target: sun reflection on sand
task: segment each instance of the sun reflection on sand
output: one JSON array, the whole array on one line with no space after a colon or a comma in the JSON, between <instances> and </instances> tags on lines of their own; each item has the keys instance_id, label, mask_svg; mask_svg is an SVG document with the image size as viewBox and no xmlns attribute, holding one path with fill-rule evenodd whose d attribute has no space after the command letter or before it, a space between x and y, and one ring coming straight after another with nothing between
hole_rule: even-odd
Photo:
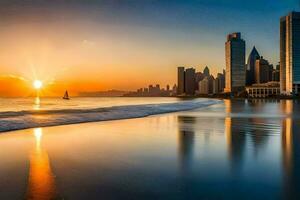
<instances>
[{"instance_id":1,"label":"sun reflection on sand","mask_svg":"<svg viewBox=\"0 0 300 200\"><path fill-rule=\"evenodd\" d=\"M50 162L47 151L43 149L41 144L42 140L43 133L41 128L35 128L34 131L35 143L35 147L30 154L30 164L28 184L27 193L26 199L33 199L46 200L55 199L56 195L55 179L51 169Z\"/></svg>"}]
</instances>

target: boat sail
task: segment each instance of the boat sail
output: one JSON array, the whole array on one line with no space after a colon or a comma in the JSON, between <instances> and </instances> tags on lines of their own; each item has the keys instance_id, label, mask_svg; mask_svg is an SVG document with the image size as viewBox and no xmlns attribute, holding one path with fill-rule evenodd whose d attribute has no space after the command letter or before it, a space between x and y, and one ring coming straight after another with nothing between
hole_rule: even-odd
<instances>
[{"instance_id":1,"label":"boat sail","mask_svg":"<svg viewBox=\"0 0 300 200\"><path fill-rule=\"evenodd\" d=\"M70 99L68 93L67 89L63 97L63 99L68 100Z\"/></svg>"}]
</instances>

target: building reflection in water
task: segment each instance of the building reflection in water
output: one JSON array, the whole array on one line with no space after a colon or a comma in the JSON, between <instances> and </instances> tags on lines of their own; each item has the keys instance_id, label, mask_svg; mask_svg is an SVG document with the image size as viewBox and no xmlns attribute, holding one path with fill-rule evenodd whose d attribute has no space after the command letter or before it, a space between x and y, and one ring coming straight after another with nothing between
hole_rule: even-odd
<instances>
[{"instance_id":1,"label":"building reflection in water","mask_svg":"<svg viewBox=\"0 0 300 200\"><path fill-rule=\"evenodd\" d=\"M230 164L232 172L235 173L241 169L243 156L245 147L246 136L242 129L243 125L244 125L242 120L234 117L231 117L231 115L234 111L231 105L231 100L225 100L225 110L226 114L225 123L225 132L227 147L228 157Z\"/></svg>"},{"instance_id":2,"label":"building reflection in water","mask_svg":"<svg viewBox=\"0 0 300 200\"><path fill-rule=\"evenodd\" d=\"M286 199L300 199L299 189L300 179L299 168L300 170L300 146L299 141L300 143L300 137L299 133L300 127L299 121L295 121L294 115L300 107L297 107L296 103L291 100L281 101L281 106L282 110L287 116L282 122L282 153L283 175L284 188L285 192L284 195Z\"/></svg>"},{"instance_id":3,"label":"building reflection in water","mask_svg":"<svg viewBox=\"0 0 300 200\"><path fill-rule=\"evenodd\" d=\"M261 149L262 150L265 146L266 145L268 138L269 140L268 133L271 134L272 134L277 127L270 127L270 122L269 124L268 119L260 118L250 118L247 123L252 125L254 126L245 133L249 133L251 140L252 143L254 148L253 148L255 156L258 156Z\"/></svg>"},{"instance_id":4,"label":"building reflection in water","mask_svg":"<svg viewBox=\"0 0 300 200\"><path fill-rule=\"evenodd\" d=\"M178 136L178 150L179 160L180 170L185 171L191 166L193 157L194 149L194 142L195 136L194 129L195 121L196 121L195 117L182 116L178 116L178 131L179 129Z\"/></svg>"},{"instance_id":5,"label":"building reflection in water","mask_svg":"<svg viewBox=\"0 0 300 200\"><path fill-rule=\"evenodd\" d=\"M26 199L30 199L35 200L35 199L44 200L50 200L56 198L56 194L55 179L51 169L49 157L47 151L43 149L42 144L42 138L43 134L41 128L35 128L34 131L35 142L35 146L30 154L30 165L29 172L28 185Z\"/></svg>"},{"instance_id":6,"label":"building reflection in water","mask_svg":"<svg viewBox=\"0 0 300 200\"><path fill-rule=\"evenodd\" d=\"M225 126L225 135L226 139L228 156L232 172L234 172L241 169L245 154L250 155L248 151L253 151L253 156L258 156L260 151L264 149L269 138L267 134L274 134L274 130L275 131L279 132L280 125L276 125L277 122L272 121L272 119L261 117L254 117L253 115L259 107L260 110L267 108L262 108L262 102L258 101L252 101L252 100L244 102L245 101L224 100L225 109L226 115L224 122Z\"/></svg>"}]
</instances>

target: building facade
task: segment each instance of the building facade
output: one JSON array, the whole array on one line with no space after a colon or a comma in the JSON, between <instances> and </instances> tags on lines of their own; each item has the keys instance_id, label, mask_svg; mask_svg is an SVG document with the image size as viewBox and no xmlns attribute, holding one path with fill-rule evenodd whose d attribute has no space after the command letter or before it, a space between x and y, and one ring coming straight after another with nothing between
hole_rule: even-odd
<instances>
[{"instance_id":1,"label":"building facade","mask_svg":"<svg viewBox=\"0 0 300 200\"><path fill-rule=\"evenodd\" d=\"M218 77L214 79L213 82L213 94L217 94L220 93L220 80Z\"/></svg>"},{"instance_id":2,"label":"building facade","mask_svg":"<svg viewBox=\"0 0 300 200\"><path fill-rule=\"evenodd\" d=\"M269 97L276 96L280 94L280 89L279 82L268 82L270 83L258 84L254 84L251 86L246 87L246 91L248 95L248 97L255 98L264 98Z\"/></svg>"},{"instance_id":3,"label":"building facade","mask_svg":"<svg viewBox=\"0 0 300 200\"><path fill-rule=\"evenodd\" d=\"M246 79L246 74L245 55L245 51L246 45L245 41L241 38L241 34L239 33L232 33L227 36L227 41L225 44L226 67L226 87L225 92L237 92L242 91L245 89Z\"/></svg>"},{"instance_id":4,"label":"building facade","mask_svg":"<svg viewBox=\"0 0 300 200\"><path fill-rule=\"evenodd\" d=\"M220 92L224 92L225 84L225 73L223 70L223 74L219 73L217 75L218 80L219 78L219 90Z\"/></svg>"},{"instance_id":5,"label":"building facade","mask_svg":"<svg viewBox=\"0 0 300 200\"><path fill-rule=\"evenodd\" d=\"M273 70L272 73L272 81L275 82L279 82L280 80L280 71L278 70Z\"/></svg>"},{"instance_id":6,"label":"building facade","mask_svg":"<svg viewBox=\"0 0 300 200\"><path fill-rule=\"evenodd\" d=\"M181 95L185 93L185 68L183 67L178 67L177 70L177 95Z\"/></svg>"},{"instance_id":7,"label":"building facade","mask_svg":"<svg viewBox=\"0 0 300 200\"><path fill-rule=\"evenodd\" d=\"M280 19L280 89L282 94L291 95L295 94L298 95L300 91L300 12L292 12L285 16Z\"/></svg>"},{"instance_id":8,"label":"building facade","mask_svg":"<svg viewBox=\"0 0 300 200\"><path fill-rule=\"evenodd\" d=\"M209 79L210 78L206 77L201 81L199 83L199 89L198 93L201 94L205 94L205 95L209 94Z\"/></svg>"},{"instance_id":9,"label":"building facade","mask_svg":"<svg viewBox=\"0 0 300 200\"><path fill-rule=\"evenodd\" d=\"M267 83L267 82L271 81L272 77L272 71L271 66L267 60L263 59L263 57L262 57L258 59L257 59L255 63L255 83L259 84L263 83Z\"/></svg>"},{"instance_id":10,"label":"building facade","mask_svg":"<svg viewBox=\"0 0 300 200\"><path fill-rule=\"evenodd\" d=\"M210 76L210 71L208 67L209 66L206 66L203 71L204 76Z\"/></svg>"},{"instance_id":11,"label":"building facade","mask_svg":"<svg viewBox=\"0 0 300 200\"><path fill-rule=\"evenodd\" d=\"M178 67L177 70L177 95L194 95L196 90L196 75L195 70L196 69L192 68L185 69L185 67Z\"/></svg>"},{"instance_id":12,"label":"building facade","mask_svg":"<svg viewBox=\"0 0 300 200\"><path fill-rule=\"evenodd\" d=\"M195 69L193 68L189 68L185 70L185 93L188 95L194 95L195 93Z\"/></svg>"},{"instance_id":13,"label":"building facade","mask_svg":"<svg viewBox=\"0 0 300 200\"><path fill-rule=\"evenodd\" d=\"M255 68L256 60L260 58L260 56L258 52L255 47L256 46L254 46L250 54L249 55L247 63L246 72L246 85L251 85L255 83Z\"/></svg>"}]
</instances>

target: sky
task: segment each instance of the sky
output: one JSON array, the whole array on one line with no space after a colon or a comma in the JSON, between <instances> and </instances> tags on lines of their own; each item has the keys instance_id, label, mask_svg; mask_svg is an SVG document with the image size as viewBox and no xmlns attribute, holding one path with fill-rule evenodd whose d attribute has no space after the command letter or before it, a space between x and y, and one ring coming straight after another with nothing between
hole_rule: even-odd
<instances>
[{"instance_id":1,"label":"sky","mask_svg":"<svg viewBox=\"0 0 300 200\"><path fill-rule=\"evenodd\" d=\"M227 33L236 32L241 32L247 47L247 58L254 44L262 56L275 65L279 60L279 18L294 10L300 10L300 0L68 0L0 0L0 96L26 96L32 93L32 82L36 79L42 80L44 84L43 90L46 95L61 95L65 89L74 94L83 91L94 91L114 89L127 90L132 90L152 84L159 83L163 88L167 84L173 85L176 81L176 66L194 67L198 70L202 70L206 65L210 67L212 73L215 74L225 68L225 58L224 45Z\"/></svg>"}]
</instances>

